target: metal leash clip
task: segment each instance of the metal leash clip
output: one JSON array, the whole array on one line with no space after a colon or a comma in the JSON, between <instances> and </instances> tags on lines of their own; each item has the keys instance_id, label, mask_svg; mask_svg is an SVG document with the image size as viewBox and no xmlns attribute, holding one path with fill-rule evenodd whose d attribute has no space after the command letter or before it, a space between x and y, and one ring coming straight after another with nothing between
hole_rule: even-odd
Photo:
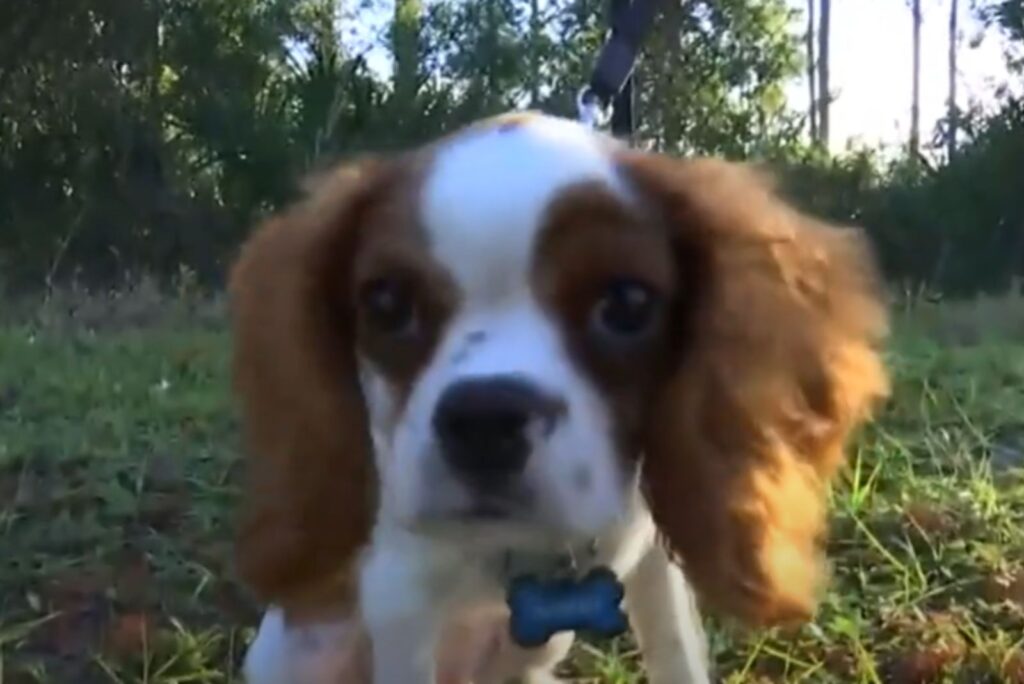
<instances>
[{"instance_id":1,"label":"metal leash clip","mask_svg":"<svg viewBox=\"0 0 1024 684\"><path fill-rule=\"evenodd\" d=\"M657 8L665 0L610 0L611 32L596 59L589 84L581 90L577 98L578 120L590 128L609 126L611 134L618 138L631 139L634 132L633 99L633 71L642 41L651 28Z\"/></svg>"},{"instance_id":2,"label":"metal leash clip","mask_svg":"<svg viewBox=\"0 0 1024 684\"><path fill-rule=\"evenodd\" d=\"M610 108L603 105L600 98L594 91L591 86L587 85L580 90L576 100L578 117L578 121L591 128L600 128L606 126L610 120L611 116Z\"/></svg>"}]
</instances>

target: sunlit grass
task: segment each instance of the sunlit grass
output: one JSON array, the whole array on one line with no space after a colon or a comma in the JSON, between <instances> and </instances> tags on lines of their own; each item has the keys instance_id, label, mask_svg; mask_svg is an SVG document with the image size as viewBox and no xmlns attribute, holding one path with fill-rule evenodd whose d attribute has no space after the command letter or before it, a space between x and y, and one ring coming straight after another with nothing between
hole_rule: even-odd
<instances>
[{"instance_id":1,"label":"sunlit grass","mask_svg":"<svg viewBox=\"0 0 1024 684\"><path fill-rule=\"evenodd\" d=\"M153 295L152 305L108 306L75 296L9 317L0 330L0 682L111 682L238 682L238 663L259 614L231 573L229 541L238 478L236 425L228 398L226 337L217 322L220 309L178 300L170 307ZM835 580L816 621L794 632L742 634L711 626L712 652L724 682L1024 682L1024 338L1003 320L1018 313L1019 301L986 301L984 315L964 304L918 305L901 316L890 352L896 394L876 423L861 433L843 478L833 493L831 556ZM577 681L623 684L642 681L633 644L625 638L613 644L580 645L565 671ZM961 332L1000 319L988 329Z\"/></svg>"}]
</instances>

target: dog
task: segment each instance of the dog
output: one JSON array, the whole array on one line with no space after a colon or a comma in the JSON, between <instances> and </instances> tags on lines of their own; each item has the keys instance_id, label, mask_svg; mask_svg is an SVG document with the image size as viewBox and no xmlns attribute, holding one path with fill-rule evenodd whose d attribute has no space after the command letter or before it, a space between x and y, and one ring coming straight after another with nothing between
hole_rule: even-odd
<instances>
[{"instance_id":1,"label":"dog","mask_svg":"<svg viewBox=\"0 0 1024 684\"><path fill-rule=\"evenodd\" d=\"M889 389L880 349L888 327L881 282L869 243L858 229L829 225L793 209L751 166L712 159L683 159L637 150L572 120L528 112L491 118L404 153L345 162L315 182L307 197L266 220L246 241L230 273L234 384L241 408L249 464L236 546L239 574L268 607L244 666L249 684L370 682L374 684L497 683L513 676L546 682L573 642L573 629L527 648L509 637L508 587L514 576L607 568L622 582L625 609L652 684L708 683L711 670L700 615L712 612L757 628L811 618L829 576L821 545L826 532L826 489L842 464L846 445ZM480 662L450 666L459 649L477 652Z\"/></svg>"}]
</instances>

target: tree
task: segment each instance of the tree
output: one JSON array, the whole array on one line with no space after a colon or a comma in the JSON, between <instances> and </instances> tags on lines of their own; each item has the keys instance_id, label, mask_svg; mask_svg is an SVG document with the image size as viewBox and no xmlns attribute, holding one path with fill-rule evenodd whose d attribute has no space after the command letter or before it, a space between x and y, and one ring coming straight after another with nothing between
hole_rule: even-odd
<instances>
[{"instance_id":1,"label":"tree","mask_svg":"<svg viewBox=\"0 0 1024 684\"><path fill-rule=\"evenodd\" d=\"M912 16L912 77L911 114L909 144L909 149L911 160L916 162L920 155L920 85L921 27L922 21L921 0L911 0Z\"/></svg>"},{"instance_id":2,"label":"tree","mask_svg":"<svg viewBox=\"0 0 1024 684\"><path fill-rule=\"evenodd\" d=\"M789 30L795 14L784 0L689 0L678 3L663 3L635 79L640 122L639 138L658 148L671 151L715 153L733 157L745 157L792 144L799 137L800 118L788 108L783 91L784 83L801 72L801 49Z\"/></svg>"},{"instance_id":3,"label":"tree","mask_svg":"<svg viewBox=\"0 0 1024 684\"><path fill-rule=\"evenodd\" d=\"M76 276L92 282L112 283L130 270L170 275L186 262L207 278L220 278L225 259L253 215L290 198L297 177L308 166L314 133L324 127L332 110L344 114L365 89L365 79L336 48L335 35L317 37L313 17L333 3L328 0L168 0L66 0L56 12L53 1L15 0L0 4L0 185L0 253L6 284L20 287ZM339 91L338 108L327 107Z\"/></svg>"},{"instance_id":4,"label":"tree","mask_svg":"<svg viewBox=\"0 0 1024 684\"><path fill-rule=\"evenodd\" d=\"M608 29L607 0L471 0L448 2L361 0L346 7L333 0L8 0L0 4L0 262L6 284L34 284L74 277L105 285L135 271L170 276L185 263L208 281L217 282L238 240L256 217L291 199L309 170L339 157L414 144L484 116L525 105L571 116ZM802 119L786 105L783 83L800 72L800 42L790 32L793 15L786 0L684 0L663 5L654 34L644 45L636 77L641 141L669 151L764 157L798 147ZM366 50L384 48L394 60L391 74L377 73L367 65ZM383 31L366 32L368 7L386 23Z\"/></svg>"},{"instance_id":5,"label":"tree","mask_svg":"<svg viewBox=\"0 0 1024 684\"><path fill-rule=\"evenodd\" d=\"M415 123L412 119L416 116L420 86L423 78L420 65L421 51L421 24L422 6L420 0L395 0L393 17L390 28L390 46L394 65L391 96L388 101L389 117L397 135L396 143L408 141L416 137L413 133Z\"/></svg>"},{"instance_id":6,"label":"tree","mask_svg":"<svg viewBox=\"0 0 1024 684\"><path fill-rule=\"evenodd\" d=\"M950 0L950 9L948 35L948 90L947 113L948 126L947 139L947 160L952 161L956 151L959 113L957 103L958 16L959 6L958 0Z\"/></svg>"},{"instance_id":7,"label":"tree","mask_svg":"<svg viewBox=\"0 0 1024 684\"><path fill-rule=\"evenodd\" d=\"M997 28L1006 36L1010 43L1010 47L1006 55L1009 68L1016 73L1024 72L1024 4L1019 0L971 0L971 6L977 16L983 21L987 28Z\"/></svg>"},{"instance_id":8,"label":"tree","mask_svg":"<svg viewBox=\"0 0 1024 684\"><path fill-rule=\"evenodd\" d=\"M810 137L813 142L819 142L817 101L815 49L815 4L817 0L807 0L807 29L806 33L807 71L807 77L809 92L808 118L810 130Z\"/></svg>"},{"instance_id":9,"label":"tree","mask_svg":"<svg viewBox=\"0 0 1024 684\"><path fill-rule=\"evenodd\" d=\"M529 55L530 59L529 66L530 72L529 85L530 107L536 107L540 100L540 83L541 79L539 46L542 30L542 21L539 0L530 0L529 15Z\"/></svg>"},{"instance_id":10,"label":"tree","mask_svg":"<svg viewBox=\"0 0 1024 684\"><path fill-rule=\"evenodd\" d=\"M830 107L832 98L830 86L830 38L831 16L831 0L821 0L821 11L819 29L818 67L819 79L818 89L819 97L819 141L827 150L830 142Z\"/></svg>"}]
</instances>

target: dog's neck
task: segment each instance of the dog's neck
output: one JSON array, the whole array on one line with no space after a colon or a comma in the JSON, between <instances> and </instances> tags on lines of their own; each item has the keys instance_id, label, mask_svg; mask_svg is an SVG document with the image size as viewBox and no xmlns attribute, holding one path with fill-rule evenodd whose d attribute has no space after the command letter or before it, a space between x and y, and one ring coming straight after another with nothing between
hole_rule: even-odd
<instances>
[{"instance_id":1,"label":"dog's neck","mask_svg":"<svg viewBox=\"0 0 1024 684\"><path fill-rule=\"evenodd\" d=\"M564 549L560 551L553 549L549 551L509 549L493 560L495 574L508 582L519 576L528 575L545 578L580 577L599 563L600 539L596 538L574 543L566 543Z\"/></svg>"}]
</instances>

